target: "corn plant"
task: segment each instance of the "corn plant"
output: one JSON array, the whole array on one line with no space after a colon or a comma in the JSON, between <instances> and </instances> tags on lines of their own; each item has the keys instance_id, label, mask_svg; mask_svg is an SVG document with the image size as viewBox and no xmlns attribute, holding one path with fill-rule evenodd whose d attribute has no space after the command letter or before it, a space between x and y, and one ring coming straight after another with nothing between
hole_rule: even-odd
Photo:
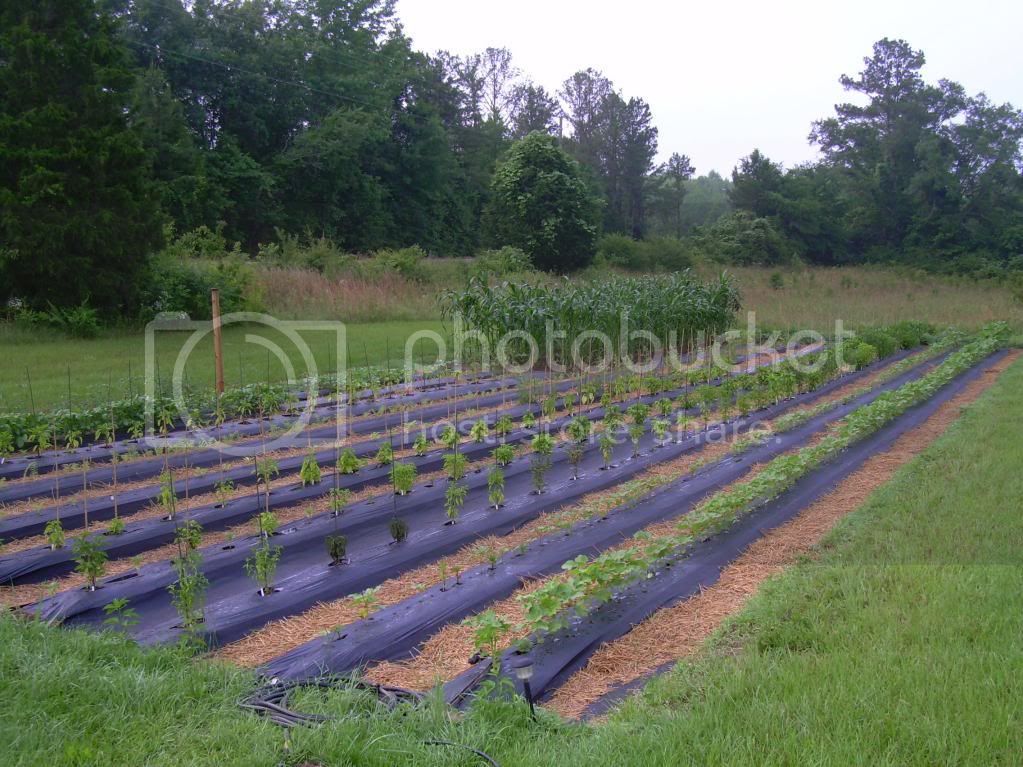
<instances>
[{"instance_id":1,"label":"corn plant","mask_svg":"<svg viewBox=\"0 0 1023 767\"><path fill-rule=\"evenodd\" d=\"M394 488L394 492L399 495L403 496L412 491L417 471L415 464L397 462L393 464L390 472L392 484Z\"/></svg>"},{"instance_id":2,"label":"corn plant","mask_svg":"<svg viewBox=\"0 0 1023 767\"><path fill-rule=\"evenodd\" d=\"M314 454L310 453L303 460L299 474L302 486L313 485L318 484L322 478L321 470Z\"/></svg>"},{"instance_id":3,"label":"corn plant","mask_svg":"<svg viewBox=\"0 0 1023 767\"><path fill-rule=\"evenodd\" d=\"M97 542L85 535L81 535L73 544L73 553L76 563L76 572L85 577L89 591L95 591L97 580L103 576L106 568L107 556L106 552L102 550Z\"/></svg>"},{"instance_id":4,"label":"corn plant","mask_svg":"<svg viewBox=\"0 0 1023 767\"><path fill-rule=\"evenodd\" d=\"M44 529L44 535L51 549L56 550L64 547L66 540L62 524L58 518L47 522Z\"/></svg>"},{"instance_id":5,"label":"corn plant","mask_svg":"<svg viewBox=\"0 0 1023 767\"><path fill-rule=\"evenodd\" d=\"M494 506L495 510L500 508L503 503L505 498L504 494L505 480L504 472L499 466L495 466L489 472L487 476L488 490L488 501Z\"/></svg>"},{"instance_id":6,"label":"corn plant","mask_svg":"<svg viewBox=\"0 0 1023 767\"><path fill-rule=\"evenodd\" d=\"M456 524L461 510L465 502L468 490L466 486L456 481L449 484L445 492L445 512L448 517L448 524Z\"/></svg>"},{"instance_id":7,"label":"corn plant","mask_svg":"<svg viewBox=\"0 0 1023 767\"><path fill-rule=\"evenodd\" d=\"M348 475L357 473L362 466L362 462L351 448L347 448L341 452L337 462L337 470L342 474Z\"/></svg>"}]
</instances>

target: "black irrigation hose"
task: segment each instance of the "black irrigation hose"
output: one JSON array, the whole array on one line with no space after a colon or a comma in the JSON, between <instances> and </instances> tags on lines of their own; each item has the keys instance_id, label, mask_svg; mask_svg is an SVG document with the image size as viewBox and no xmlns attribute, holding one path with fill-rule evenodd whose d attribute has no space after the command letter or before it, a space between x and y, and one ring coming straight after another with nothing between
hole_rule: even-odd
<instances>
[{"instance_id":1,"label":"black irrigation hose","mask_svg":"<svg viewBox=\"0 0 1023 767\"><path fill-rule=\"evenodd\" d=\"M314 688L325 690L357 689L374 693L380 701L392 710L402 703L419 703L424 699L423 694L402 688L367 683L359 680L335 676L330 676L306 681L272 682L258 689L239 703L242 708L267 718L273 723L287 729L300 726L317 726L334 720L333 717L317 714L307 714L287 708L290 697L295 690L303 688ZM469 745L446 740L424 740L423 745L455 747L468 750L493 767L500 767L497 761L484 752Z\"/></svg>"}]
</instances>

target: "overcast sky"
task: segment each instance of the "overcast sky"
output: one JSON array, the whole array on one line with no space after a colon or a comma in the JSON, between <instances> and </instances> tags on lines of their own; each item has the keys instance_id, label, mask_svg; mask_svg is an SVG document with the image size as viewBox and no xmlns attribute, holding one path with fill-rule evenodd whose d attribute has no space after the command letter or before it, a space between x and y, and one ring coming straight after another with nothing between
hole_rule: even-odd
<instances>
[{"instance_id":1,"label":"overcast sky","mask_svg":"<svg viewBox=\"0 0 1023 767\"><path fill-rule=\"evenodd\" d=\"M515 62L527 77L553 91L576 70L592 67L603 72L625 95L643 97L651 106L659 134L661 160L675 151L689 155L699 175L713 169L727 175L740 157L757 147L787 166L815 158L806 138L813 120L832 113L833 105L846 99L837 78L859 72L873 42L883 37L904 38L927 55L924 76L932 82L945 77L962 83L970 94L984 90L992 100L1023 106L1023 2L1000 0L860 0L856 2L811 1L693 2L538 0L398 0L398 15L417 49L432 53L441 49L464 55L493 46L511 49Z\"/></svg>"}]
</instances>

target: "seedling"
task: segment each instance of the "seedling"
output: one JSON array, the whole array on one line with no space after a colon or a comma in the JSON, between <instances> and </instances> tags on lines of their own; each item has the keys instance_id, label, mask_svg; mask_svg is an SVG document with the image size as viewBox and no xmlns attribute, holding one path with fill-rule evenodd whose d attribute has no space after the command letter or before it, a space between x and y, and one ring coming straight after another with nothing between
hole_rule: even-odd
<instances>
[{"instance_id":1,"label":"seedling","mask_svg":"<svg viewBox=\"0 0 1023 767\"><path fill-rule=\"evenodd\" d=\"M321 481L322 475L321 470L314 454L310 453L304 459L299 472L302 486L313 485L317 484Z\"/></svg>"},{"instance_id":2,"label":"seedling","mask_svg":"<svg viewBox=\"0 0 1023 767\"><path fill-rule=\"evenodd\" d=\"M474 629L473 642L476 653L481 657L490 657L493 661L491 672L496 675L499 673L499 652L504 638L511 629L511 624L492 610L488 610L466 620L466 624Z\"/></svg>"},{"instance_id":3,"label":"seedling","mask_svg":"<svg viewBox=\"0 0 1023 767\"><path fill-rule=\"evenodd\" d=\"M229 479L225 479L216 483L215 488L215 493L220 504L224 504L234 491L235 487L234 482Z\"/></svg>"},{"instance_id":4,"label":"seedling","mask_svg":"<svg viewBox=\"0 0 1023 767\"><path fill-rule=\"evenodd\" d=\"M379 587L371 587L351 597L353 602L358 607L358 614L360 619L365 620L369 619L378 601L377 594Z\"/></svg>"},{"instance_id":5,"label":"seedling","mask_svg":"<svg viewBox=\"0 0 1023 767\"><path fill-rule=\"evenodd\" d=\"M535 427L536 423L536 418L531 412L527 412L522 416L521 421L522 427L525 429L531 429Z\"/></svg>"},{"instance_id":6,"label":"seedling","mask_svg":"<svg viewBox=\"0 0 1023 767\"><path fill-rule=\"evenodd\" d=\"M392 467L390 474L395 493L399 495L403 496L412 491L417 471L414 464L399 463L395 463Z\"/></svg>"},{"instance_id":7,"label":"seedling","mask_svg":"<svg viewBox=\"0 0 1023 767\"><path fill-rule=\"evenodd\" d=\"M409 525L405 520L395 517L390 520L389 525L389 531L393 540L397 545L403 542L407 539L409 532Z\"/></svg>"},{"instance_id":8,"label":"seedling","mask_svg":"<svg viewBox=\"0 0 1023 767\"><path fill-rule=\"evenodd\" d=\"M84 535L74 541L73 552L77 566L75 571L86 578L89 591L95 591L97 580L104 575L107 558L106 552L102 550L95 541Z\"/></svg>"},{"instance_id":9,"label":"seedling","mask_svg":"<svg viewBox=\"0 0 1023 767\"><path fill-rule=\"evenodd\" d=\"M103 622L103 626L108 626L116 631L126 633L128 629L138 623L138 616L137 611L128 607L129 601L125 598L119 597L104 606L103 610L106 617Z\"/></svg>"},{"instance_id":10,"label":"seedling","mask_svg":"<svg viewBox=\"0 0 1023 767\"><path fill-rule=\"evenodd\" d=\"M122 535L126 529L126 525L122 518L114 518L110 524L107 531L109 535Z\"/></svg>"}]
</instances>

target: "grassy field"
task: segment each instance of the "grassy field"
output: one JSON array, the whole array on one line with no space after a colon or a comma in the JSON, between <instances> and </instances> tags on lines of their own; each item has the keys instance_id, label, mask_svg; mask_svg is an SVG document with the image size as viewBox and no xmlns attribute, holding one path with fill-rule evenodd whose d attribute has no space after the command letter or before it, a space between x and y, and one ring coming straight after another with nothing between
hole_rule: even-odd
<instances>
[{"instance_id":1,"label":"grassy field","mask_svg":"<svg viewBox=\"0 0 1023 767\"><path fill-rule=\"evenodd\" d=\"M147 342L143 330L110 331L95 339L69 339L0 325L0 354L7 363L0 368L0 411L61 408L71 401L76 408L143 391ZM281 334L264 326L230 326L224 328L224 361L226 382L229 387L268 380L286 380L286 371L276 356L263 346L246 340L251 333L277 345L289 358L299 379L307 374L300 351ZM440 320L411 321L406 320L346 325L349 367L371 365L401 367L405 340L420 328L444 332ZM212 387L214 379L213 337L207 333L186 358L183 378L189 387ZM184 344L192 334L188 332L154 333L155 375L165 387ZM332 332L299 332L313 354L319 371L332 370L338 356ZM421 350L428 357L434 347L421 344L417 347L416 360Z\"/></svg>"},{"instance_id":2,"label":"grassy field","mask_svg":"<svg viewBox=\"0 0 1023 767\"><path fill-rule=\"evenodd\" d=\"M6 704L0 727L6 765L274 765L278 764L479 765L469 751L423 743L436 738L483 748L502 765L853 764L1017 764L1023 740L1023 529L1018 500L1023 494L1023 364L1017 363L943 436L837 527L813 557L773 579L715 638L700 658L659 679L601 726L568 725L547 714L531 725L523 703L489 703L458 719L434 704L409 712L380 713L358 694L336 694L318 704L344 720L313 730L295 730L287 747L282 731L238 710L236 703L253 680L245 673L202 661L190 661L170 650L143 651L116 637L57 630L0 616L0 691Z\"/></svg>"},{"instance_id":3,"label":"grassy field","mask_svg":"<svg viewBox=\"0 0 1023 767\"><path fill-rule=\"evenodd\" d=\"M815 329L831 334L838 318L848 327L883 324L910 319L974 329L992 320L1006 320L1023 331L1023 302L1010 288L992 283L915 274L909 277L880 267L826 268L781 271L762 268L733 268L743 295L744 309L755 312L759 327L778 329ZM112 331L92 340L75 340L0 324L0 354L6 363L0 369L0 411L42 409L97 403L141 389L145 355L145 338L141 329ZM442 330L436 300L441 283L417 284L390 275L376 283L332 280L317 273L295 269L267 272L266 300L270 314L283 319L347 318L345 307L358 307L357 316L385 316L389 305L392 318L347 324L348 362L350 366L400 364L405 339L418 329ZM247 329L235 326L225 330L225 373L228 385L284 379L284 368L261 346L245 341ZM212 342L208 335L189 357L184 378L193 386L211 385L213 378ZM157 338L157 357L161 380L166 381L188 333L174 333ZM305 334L320 368L332 366L331 338L326 334ZM294 346L272 333L260 332L290 355L300 376L305 374Z\"/></svg>"}]
</instances>

